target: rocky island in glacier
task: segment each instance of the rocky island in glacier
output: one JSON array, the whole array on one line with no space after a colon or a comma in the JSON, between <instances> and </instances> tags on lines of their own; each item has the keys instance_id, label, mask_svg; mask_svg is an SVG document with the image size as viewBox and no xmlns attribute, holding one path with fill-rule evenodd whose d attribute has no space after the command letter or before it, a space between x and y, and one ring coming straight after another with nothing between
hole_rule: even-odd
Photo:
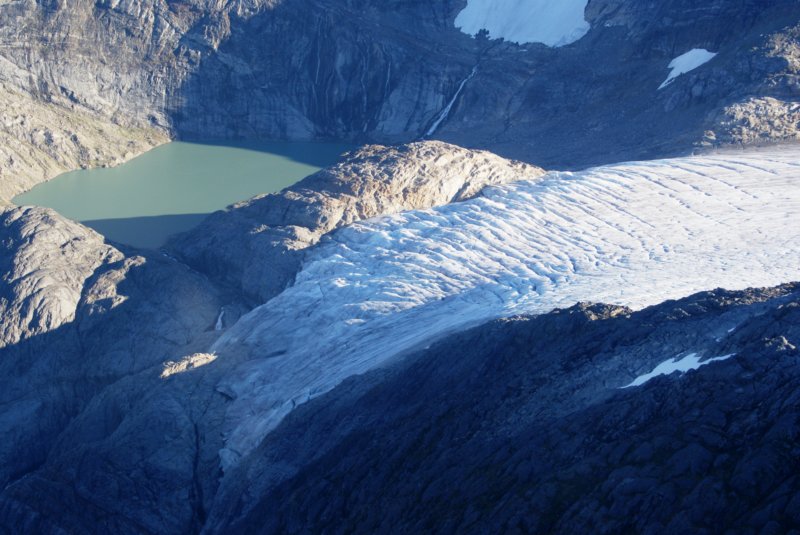
<instances>
[{"instance_id":1,"label":"rocky island in glacier","mask_svg":"<svg viewBox=\"0 0 800 535\"><path fill-rule=\"evenodd\" d=\"M627 0L398 2L310 0L228 2L131 0L90 2L0 2L0 318L0 534L419 533L791 533L800 530L800 6L793 0L737 3ZM144 247L30 193L32 188L66 171L120 165L129 181L113 203L70 189L91 211L124 225L135 205L183 207L214 201L179 229L159 220L161 239ZM195 163L214 173L171 182L171 170L147 176L137 155L170 141L196 141ZM257 189L237 194L231 180L245 158L214 156L229 148L285 143L291 166L279 169L267 158L249 169ZM278 172L284 189L258 185ZM191 215L188 208L169 208L155 215ZM313 147L342 146L323 158ZM148 155L174 153L175 144Z\"/></svg>"}]
</instances>

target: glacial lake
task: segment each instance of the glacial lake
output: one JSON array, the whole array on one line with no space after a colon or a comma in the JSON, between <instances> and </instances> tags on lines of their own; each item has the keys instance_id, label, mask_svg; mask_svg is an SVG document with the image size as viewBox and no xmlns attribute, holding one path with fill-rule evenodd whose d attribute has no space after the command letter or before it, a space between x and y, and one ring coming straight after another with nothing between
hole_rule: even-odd
<instances>
[{"instance_id":1,"label":"glacial lake","mask_svg":"<svg viewBox=\"0 0 800 535\"><path fill-rule=\"evenodd\" d=\"M35 205L49 207L96 230L111 240L143 248L159 248L168 236L191 229L210 213L259 194L276 192L325 167L339 161L341 154L354 147L344 144L304 142L259 142L213 143L173 142L158 147L118 167L75 171L63 174L14 198L13 202L18 205Z\"/></svg>"}]
</instances>

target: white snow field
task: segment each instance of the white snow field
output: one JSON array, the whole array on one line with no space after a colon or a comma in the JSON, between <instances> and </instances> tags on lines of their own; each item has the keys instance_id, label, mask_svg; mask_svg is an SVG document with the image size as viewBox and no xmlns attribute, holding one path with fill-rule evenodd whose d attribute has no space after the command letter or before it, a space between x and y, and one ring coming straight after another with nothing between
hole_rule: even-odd
<instances>
[{"instance_id":1,"label":"white snow field","mask_svg":"<svg viewBox=\"0 0 800 535\"><path fill-rule=\"evenodd\" d=\"M682 358L678 357L662 362L652 371L637 377L633 382L621 388L629 388L643 385L653 378L664 375L669 375L676 372L683 373L688 371L695 370L712 362L723 361L735 356L735 354L730 354L712 358L702 361L700 356L695 353L690 353Z\"/></svg>"},{"instance_id":2,"label":"white snow field","mask_svg":"<svg viewBox=\"0 0 800 535\"><path fill-rule=\"evenodd\" d=\"M517 43L542 43L551 47L563 46L576 41L585 35L590 30L590 25L584 18L584 12L589 0L468 0L467 6L455 18L455 26L465 33L473 35L486 28L491 38L500 38Z\"/></svg>"},{"instance_id":3,"label":"white snow field","mask_svg":"<svg viewBox=\"0 0 800 535\"><path fill-rule=\"evenodd\" d=\"M666 80L660 85L658 89L662 89L670 84L679 76L689 72L701 66L714 58L718 54L704 49L693 49L670 61L668 68L671 70Z\"/></svg>"},{"instance_id":4,"label":"white snow field","mask_svg":"<svg viewBox=\"0 0 800 535\"><path fill-rule=\"evenodd\" d=\"M408 212L367 221L336 231L311 251L293 287L248 314L226 332L212 348L222 357L245 360L217 387L234 399L226 416L227 447L220 453L224 468L254 447L295 405L326 392L350 376L366 372L411 349L424 347L439 336L493 319L523 313L539 313L585 301L622 304L638 308L718 287L733 289L772 285L800 279L800 149L793 149L618 164L575 173L553 172L534 180L487 188L478 198L434 209Z\"/></svg>"}]
</instances>

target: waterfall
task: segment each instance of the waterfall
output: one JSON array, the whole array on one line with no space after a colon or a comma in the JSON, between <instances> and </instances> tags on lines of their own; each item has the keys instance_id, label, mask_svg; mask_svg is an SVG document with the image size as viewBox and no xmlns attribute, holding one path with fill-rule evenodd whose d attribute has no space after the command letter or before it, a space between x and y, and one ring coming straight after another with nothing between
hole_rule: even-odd
<instances>
[{"instance_id":1,"label":"waterfall","mask_svg":"<svg viewBox=\"0 0 800 535\"><path fill-rule=\"evenodd\" d=\"M440 125L448 116L451 109L468 81L472 79L477 73L477 66L475 66L467 77L463 80L461 82L456 92L445 108L441 111L439 115L427 132L426 131L425 137L429 137L434 134Z\"/></svg>"}]
</instances>

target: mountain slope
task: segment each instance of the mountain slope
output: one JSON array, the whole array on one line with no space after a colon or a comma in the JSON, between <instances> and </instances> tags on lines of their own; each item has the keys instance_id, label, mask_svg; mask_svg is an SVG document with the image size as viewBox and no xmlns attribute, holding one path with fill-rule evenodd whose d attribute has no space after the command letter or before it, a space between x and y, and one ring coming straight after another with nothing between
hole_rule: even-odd
<instances>
[{"instance_id":1,"label":"mountain slope","mask_svg":"<svg viewBox=\"0 0 800 535\"><path fill-rule=\"evenodd\" d=\"M390 2L371 0L264 0L225 2L104 1L89 3L67 0L47 2L6 1L0 7L0 76L3 95L17 95L29 110L30 120L20 122L12 109L4 111L2 131L22 141L5 151L4 197L67 168L116 163L170 137L311 139L319 138L388 143L408 142L426 135L549 167L565 168L686 153L699 146L798 139L798 34L800 9L793 0L692 2L685 0L645 3L633 0L594 0L572 14L589 28L583 37L561 48L472 37L456 28L459 14L471 8L467 1ZM714 59L659 91L673 59L695 48L718 53ZM47 121L52 113L91 120Z\"/></svg>"},{"instance_id":2,"label":"mountain slope","mask_svg":"<svg viewBox=\"0 0 800 535\"><path fill-rule=\"evenodd\" d=\"M439 142L427 141L395 147L365 146L347 155L343 162L314 174L277 194L259 196L214 213L196 228L172 239L167 248L187 263L225 285L230 285L260 303L275 296L292 283L307 249L317 244L322 237L338 228L373 217L414 209L424 209L471 198L487 186L534 178L545 173L541 168L507 160L487 152L470 150Z\"/></svg>"},{"instance_id":3,"label":"mountain slope","mask_svg":"<svg viewBox=\"0 0 800 535\"><path fill-rule=\"evenodd\" d=\"M225 481L210 515L205 533L391 532L472 533L498 532L599 533L639 532L789 532L800 523L800 482L798 478L800 297L796 284L768 290L709 292L635 312L619 307L585 304L539 316L496 321L446 338L393 367L359 376L297 410ZM733 354L726 361L710 363L693 372L657 377L635 388L620 389L638 375L647 373L664 360L692 352L706 358Z\"/></svg>"}]
</instances>

